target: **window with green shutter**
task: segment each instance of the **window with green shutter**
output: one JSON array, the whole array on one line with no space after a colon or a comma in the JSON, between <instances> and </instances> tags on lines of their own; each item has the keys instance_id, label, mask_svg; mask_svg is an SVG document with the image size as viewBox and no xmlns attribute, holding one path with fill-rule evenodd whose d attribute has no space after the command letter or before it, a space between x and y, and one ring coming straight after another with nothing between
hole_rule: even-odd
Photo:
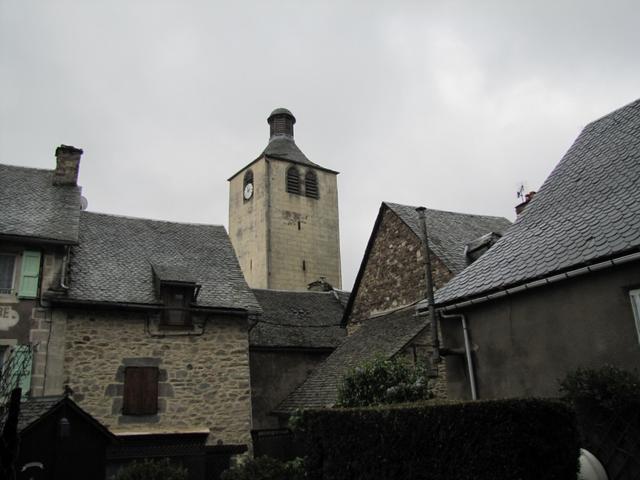
<instances>
[{"instance_id":1,"label":"window with green shutter","mask_svg":"<svg viewBox=\"0 0 640 480\"><path fill-rule=\"evenodd\" d=\"M24 298L37 298L38 284L40 269L40 257L41 255L39 251L34 251L24 250L22 258L22 264L20 282L18 292L18 296Z\"/></svg>"}]
</instances>

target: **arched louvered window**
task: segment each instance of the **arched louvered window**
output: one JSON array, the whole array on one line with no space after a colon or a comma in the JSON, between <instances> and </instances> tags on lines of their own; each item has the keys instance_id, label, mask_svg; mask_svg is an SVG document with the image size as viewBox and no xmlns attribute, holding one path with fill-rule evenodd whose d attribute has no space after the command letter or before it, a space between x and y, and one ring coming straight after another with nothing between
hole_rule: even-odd
<instances>
[{"instance_id":1,"label":"arched louvered window","mask_svg":"<svg viewBox=\"0 0 640 480\"><path fill-rule=\"evenodd\" d=\"M286 177L286 189L288 193L300 195L301 194L300 175L298 169L293 166L287 170Z\"/></svg>"},{"instance_id":2,"label":"arched louvered window","mask_svg":"<svg viewBox=\"0 0 640 480\"><path fill-rule=\"evenodd\" d=\"M252 170L247 170L244 176L243 188L244 186L245 188L247 184L252 183L253 183L253 174Z\"/></svg>"},{"instance_id":3,"label":"arched louvered window","mask_svg":"<svg viewBox=\"0 0 640 480\"><path fill-rule=\"evenodd\" d=\"M310 170L305 173L305 195L308 197L317 199L319 196L319 192L317 175L312 171Z\"/></svg>"}]
</instances>

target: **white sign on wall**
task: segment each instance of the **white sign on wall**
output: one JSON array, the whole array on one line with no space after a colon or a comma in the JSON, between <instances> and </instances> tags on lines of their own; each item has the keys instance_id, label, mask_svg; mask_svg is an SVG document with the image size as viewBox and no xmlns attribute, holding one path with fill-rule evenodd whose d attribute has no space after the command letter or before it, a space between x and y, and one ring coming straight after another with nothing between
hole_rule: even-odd
<instances>
[{"instance_id":1,"label":"white sign on wall","mask_svg":"<svg viewBox=\"0 0 640 480\"><path fill-rule=\"evenodd\" d=\"M8 330L17 324L19 320L19 316L18 312L12 309L11 306L5 305L0 305L0 330Z\"/></svg>"}]
</instances>

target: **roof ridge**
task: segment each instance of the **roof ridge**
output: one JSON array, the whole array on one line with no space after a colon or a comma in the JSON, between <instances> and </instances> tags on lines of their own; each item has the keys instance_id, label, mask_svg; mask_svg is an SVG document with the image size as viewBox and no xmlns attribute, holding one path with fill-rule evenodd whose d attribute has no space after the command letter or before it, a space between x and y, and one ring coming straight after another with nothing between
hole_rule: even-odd
<instances>
[{"instance_id":1,"label":"roof ridge","mask_svg":"<svg viewBox=\"0 0 640 480\"><path fill-rule=\"evenodd\" d=\"M226 230L224 225L218 224L211 224L192 222L181 222L175 221L133 216L91 211L82 211L81 214L84 215L101 216L106 217L119 218L129 220L138 220L148 222L169 224L178 225L185 225L207 227L221 228Z\"/></svg>"},{"instance_id":2,"label":"roof ridge","mask_svg":"<svg viewBox=\"0 0 640 480\"><path fill-rule=\"evenodd\" d=\"M0 163L0 166L5 167L14 168L12 169L31 170L45 172L51 172L55 171L53 169L49 169L37 167L29 167L25 166L15 165Z\"/></svg>"},{"instance_id":3,"label":"roof ridge","mask_svg":"<svg viewBox=\"0 0 640 480\"><path fill-rule=\"evenodd\" d=\"M488 218L502 219L506 219L506 217L495 215L485 215L472 213L458 212L450 210L445 210L430 208L425 207L427 211L435 212L452 214L457 215L462 215L471 217ZM392 205L416 209L418 207L410 205L397 203L393 202L383 201L382 203L388 206Z\"/></svg>"},{"instance_id":4,"label":"roof ridge","mask_svg":"<svg viewBox=\"0 0 640 480\"><path fill-rule=\"evenodd\" d=\"M252 291L256 290L261 291L271 292L284 293L292 293L305 294L309 293L314 294L329 294L333 292L331 291L321 291L299 290L289 290L271 289L255 288L251 288Z\"/></svg>"}]
</instances>

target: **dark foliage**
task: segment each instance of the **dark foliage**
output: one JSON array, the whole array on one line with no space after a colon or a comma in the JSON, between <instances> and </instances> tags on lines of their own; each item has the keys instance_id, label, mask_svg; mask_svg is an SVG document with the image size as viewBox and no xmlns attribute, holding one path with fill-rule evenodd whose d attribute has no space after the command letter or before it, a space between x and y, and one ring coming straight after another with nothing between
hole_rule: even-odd
<instances>
[{"instance_id":1,"label":"dark foliage","mask_svg":"<svg viewBox=\"0 0 640 480\"><path fill-rule=\"evenodd\" d=\"M579 445L574 415L571 408L560 402L534 399L518 399L450 404L389 406L373 408L316 410L302 412L302 428L307 448L306 468L308 478L314 480L378 480L382 479L479 480L515 479L526 480L576 480Z\"/></svg>"},{"instance_id":2,"label":"dark foliage","mask_svg":"<svg viewBox=\"0 0 640 480\"><path fill-rule=\"evenodd\" d=\"M383 358L377 358L348 372L338 390L338 406L349 407L358 407L387 404L412 402L427 399L431 397L426 371L423 365L415 366L400 358L387 359Z\"/></svg>"},{"instance_id":3,"label":"dark foliage","mask_svg":"<svg viewBox=\"0 0 640 480\"><path fill-rule=\"evenodd\" d=\"M222 473L221 480L302 480L304 477L304 471L302 459L297 459L285 462L266 456L262 456L255 459L250 459L241 465L232 468Z\"/></svg>"},{"instance_id":4,"label":"dark foliage","mask_svg":"<svg viewBox=\"0 0 640 480\"><path fill-rule=\"evenodd\" d=\"M140 462L136 461L122 468L114 478L114 480L187 480L187 469L181 466L171 463L169 459L155 460L146 459Z\"/></svg>"},{"instance_id":5,"label":"dark foliage","mask_svg":"<svg viewBox=\"0 0 640 480\"><path fill-rule=\"evenodd\" d=\"M575 406L582 408L599 408L614 414L640 407L640 377L637 372L630 372L611 365L605 365L598 369L587 369L581 368L569 373L560 383L560 392L563 398Z\"/></svg>"}]
</instances>

